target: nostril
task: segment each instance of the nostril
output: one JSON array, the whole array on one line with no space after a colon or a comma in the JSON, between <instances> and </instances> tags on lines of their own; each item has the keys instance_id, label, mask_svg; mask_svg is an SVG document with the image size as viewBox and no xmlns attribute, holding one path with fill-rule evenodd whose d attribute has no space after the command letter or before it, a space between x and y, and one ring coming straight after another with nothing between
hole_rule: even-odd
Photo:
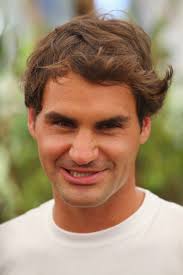
<instances>
[{"instance_id":1,"label":"nostril","mask_svg":"<svg viewBox=\"0 0 183 275\"><path fill-rule=\"evenodd\" d=\"M76 163L78 164L76 165L82 165L87 164L97 159L98 155L99 154L96 154L95 150L80 150L72 148L69 153L70 158Z\"/></svg>"}]
</instances>

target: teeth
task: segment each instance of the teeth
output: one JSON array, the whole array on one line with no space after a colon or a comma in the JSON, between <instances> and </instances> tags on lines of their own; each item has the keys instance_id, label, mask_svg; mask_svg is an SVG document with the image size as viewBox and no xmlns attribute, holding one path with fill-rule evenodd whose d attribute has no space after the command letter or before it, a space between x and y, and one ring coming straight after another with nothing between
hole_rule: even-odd
<instances>
[{"instance_id":1,"label":"teeth","mask_svg":"<svg viewBox=\"0 0 183 275\"><path fill-rule=\"evenodd\" d=\"M83 177L92 175L95 173L81 173L73 171L69 171L72 176L77 177Z\"/></svg>"}]
</instances>

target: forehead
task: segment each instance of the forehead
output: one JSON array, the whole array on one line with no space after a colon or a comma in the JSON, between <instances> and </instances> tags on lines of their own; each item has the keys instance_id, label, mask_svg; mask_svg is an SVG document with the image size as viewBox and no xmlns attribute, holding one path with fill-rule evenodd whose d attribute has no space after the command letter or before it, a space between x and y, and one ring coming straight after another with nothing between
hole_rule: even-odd
<instances>
[{"instance_id":1,"label":"forehead","mask_svg":"<svg viewBox=\"0 0 183 275\"><path fill-rule=\"evenodd\" d=\"M80 76L70 72L67 76L58 78L57 81L50 79L47 83L45 87L42 104L45 111L55 111L60 112L75 113L79 112L81 114L86 115L90 113L103 116L115 115L119 115L120 113L124 115L128 115L136 113L136 109L135 100L133 95L129 87L125 85L115 85L107 86L96 84L91 83L86 80Z\"/></svg>"}]
</instances>

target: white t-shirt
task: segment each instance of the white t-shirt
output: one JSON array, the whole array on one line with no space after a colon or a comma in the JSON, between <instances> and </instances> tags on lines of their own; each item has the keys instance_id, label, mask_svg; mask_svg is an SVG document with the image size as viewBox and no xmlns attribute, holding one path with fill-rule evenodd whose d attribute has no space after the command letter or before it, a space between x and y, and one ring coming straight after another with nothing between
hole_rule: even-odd
<instances>
[{"instance_id":1,"label":"white t-shirt","mask_svg":"<svg viewBox=\"0 0 183 275\"><path fill-rule=\"evenodd\" d=\"M0 275L183 275L183 207L176 204L168 202L145 190L145 198L143 203L139 209L127 219L121 223L111 228L92 233L72 233L61 229L54 224L52 217L53 200L49 201L19 217L0 225Z\"/></svg>"}]
</instances>

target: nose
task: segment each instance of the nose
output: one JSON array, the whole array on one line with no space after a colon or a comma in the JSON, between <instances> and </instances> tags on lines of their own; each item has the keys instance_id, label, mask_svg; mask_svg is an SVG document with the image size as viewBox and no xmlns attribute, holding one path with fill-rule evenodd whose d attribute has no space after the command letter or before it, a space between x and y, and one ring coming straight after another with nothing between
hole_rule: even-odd
<instances>
[{"instance_id":1,"label":"nose","mask_svg":"<svg viewBox=\"0 0 183 275\"><path fill-rule=\"evenodd\" d=\"M98 149L95 138L89 130L80 130L74 138L71 147L69 151L69 155L72 160L79 165L82 165L87 164L97 159L98 155Z\"/></svg>"}]
</instances>

